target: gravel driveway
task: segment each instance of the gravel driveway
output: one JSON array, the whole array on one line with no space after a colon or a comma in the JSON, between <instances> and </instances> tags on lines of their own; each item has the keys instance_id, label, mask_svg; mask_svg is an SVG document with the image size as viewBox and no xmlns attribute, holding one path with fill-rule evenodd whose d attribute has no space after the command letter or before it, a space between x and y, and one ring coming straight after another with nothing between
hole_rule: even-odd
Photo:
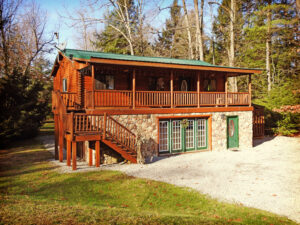
<instances>
[{"instance_id":1,"label":"gravel driveway","mask_svg":"<svg viewBox=\"0 0 300 225\"><path fill-rule=\"evenodd\" d=\"M145 165L132 164L128 165L117 165L108 168L114 170L119 170L129 175L162 181L180 186L190 187L218 199L225 201L240 203L244 205L269 211L278 214L286 216L293 220L300 222L300 138L276 137L255 141L256 147L239 151L232 151L206 152L180 155L161 159L153 163Z\"/></svg>"},{"instance_id":2,"label":"gravel driveway","mask_svg":"<svg viewBox=\"0 0 300 225\"><path fill-rule=\"evenodd\" d=\"M129 175L161 181L181 186L190 187L217 199L229 202L241 203L246 206L262 209L278 214L286 216L300 223L300 138L279 137L272 138L266 138L254 142L255 147L250 149L244 149L240 151L218 151L194 153L162 158L157 158L157 161L147 165L133 164L102 166L99 168L89 167L83 162L79 162L77 172L91 171L105 169L122 171ZM53 137L42 138L42 140L48 150L53 151ZM60 165L60 172L72 172L71 168L66 166L66 162L60 163L57 161L53 161L55 164Z\"/></svg>"}]
</instances>

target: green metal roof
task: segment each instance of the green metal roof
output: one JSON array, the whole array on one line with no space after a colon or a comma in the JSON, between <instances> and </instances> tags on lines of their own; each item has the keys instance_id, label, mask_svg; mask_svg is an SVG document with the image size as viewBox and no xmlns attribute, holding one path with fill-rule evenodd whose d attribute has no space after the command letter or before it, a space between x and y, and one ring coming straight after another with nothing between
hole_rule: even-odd
<instances>
[{"instance_id":1,"label":"green metal roof","mask_svg":"<svg viewBox=\"0 0 300 225\"><path fill-rule=\"evenodd\" d=\"M144 62L161 63L172 64L176 64L198 66L218 67L223 68L241 69L254 70L261 70L259 69L239 68L235 67L231 67L219 66L208 63L203 61L197 60L178 59L174 58L154 57L136 56L120 54L107 53L101 52L89 51L70 49L66 49L62 51L63 54L70 58L71 56L74 58L91 60L89 59L94 58L113 59L117 60L134 61Z\"/></svg>"}]
</instances>

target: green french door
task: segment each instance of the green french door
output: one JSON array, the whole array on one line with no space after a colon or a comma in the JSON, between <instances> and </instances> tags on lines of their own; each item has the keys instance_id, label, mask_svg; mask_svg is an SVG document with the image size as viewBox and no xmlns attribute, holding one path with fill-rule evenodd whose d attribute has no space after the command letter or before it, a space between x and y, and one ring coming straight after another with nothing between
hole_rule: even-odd
<instances>
[{"instance_id":1,"label":"green french door","mask_svg":"<svg viewBox=\"0 0 300 225\"><path fill-rule=\"evenodd\" d=\"M189 151L198 150L207 148L207 119L205 118L197 119L199 118L191 118L187 119L175 119L163 120L159 122L159 153L175 153Z\"/></svg>"},{"instance_id":2,"label":"green french door","mask_svg":"<svg viewBox=\"0 0 300 225\"><path fill-rule=\"evenodd\" d=\"M239 133L238 126L239 128L238 120L238 116L228 116L227 119L227 148L235 148L239 147Z\"/></svg>"}]
</instances>

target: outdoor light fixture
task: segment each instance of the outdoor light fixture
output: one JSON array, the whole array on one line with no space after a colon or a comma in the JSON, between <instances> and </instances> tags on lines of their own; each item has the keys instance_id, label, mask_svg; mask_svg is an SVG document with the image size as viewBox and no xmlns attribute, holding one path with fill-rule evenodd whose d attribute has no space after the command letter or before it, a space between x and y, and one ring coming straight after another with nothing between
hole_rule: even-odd
<instances>
[{"instance_id":1,"label":"outdoor light fixture","mask_svg":"<svg viewBox=\"0 0 300 225\"><path fill-rule=\"evenodd\" d=\"M226 115L225 114L221 114L221 119L224 120L226 119Z\"/></svg>"}]
</instances>

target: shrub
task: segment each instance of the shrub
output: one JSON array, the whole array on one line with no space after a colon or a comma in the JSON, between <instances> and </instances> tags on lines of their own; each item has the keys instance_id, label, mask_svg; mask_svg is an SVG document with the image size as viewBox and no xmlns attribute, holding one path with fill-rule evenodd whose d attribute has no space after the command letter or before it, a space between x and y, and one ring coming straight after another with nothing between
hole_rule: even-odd
<instances>
[{"instance_id":1,"label":"shrub","mask_svg":"<svg viewBox=\"0 0 300 225\"><path fill-rule=\"evenodd\" d=\"M46 116L48 109L49 95L47 91L45 91L43 83L39 80L34 78L28 74L23 74L16 70L11 74L2 76L0 79L0 97L1 101L0 110L0 146L2 146L16 137L26 138L31 137L37 134L38 130Z\"/></svg>"}]
</instances>

